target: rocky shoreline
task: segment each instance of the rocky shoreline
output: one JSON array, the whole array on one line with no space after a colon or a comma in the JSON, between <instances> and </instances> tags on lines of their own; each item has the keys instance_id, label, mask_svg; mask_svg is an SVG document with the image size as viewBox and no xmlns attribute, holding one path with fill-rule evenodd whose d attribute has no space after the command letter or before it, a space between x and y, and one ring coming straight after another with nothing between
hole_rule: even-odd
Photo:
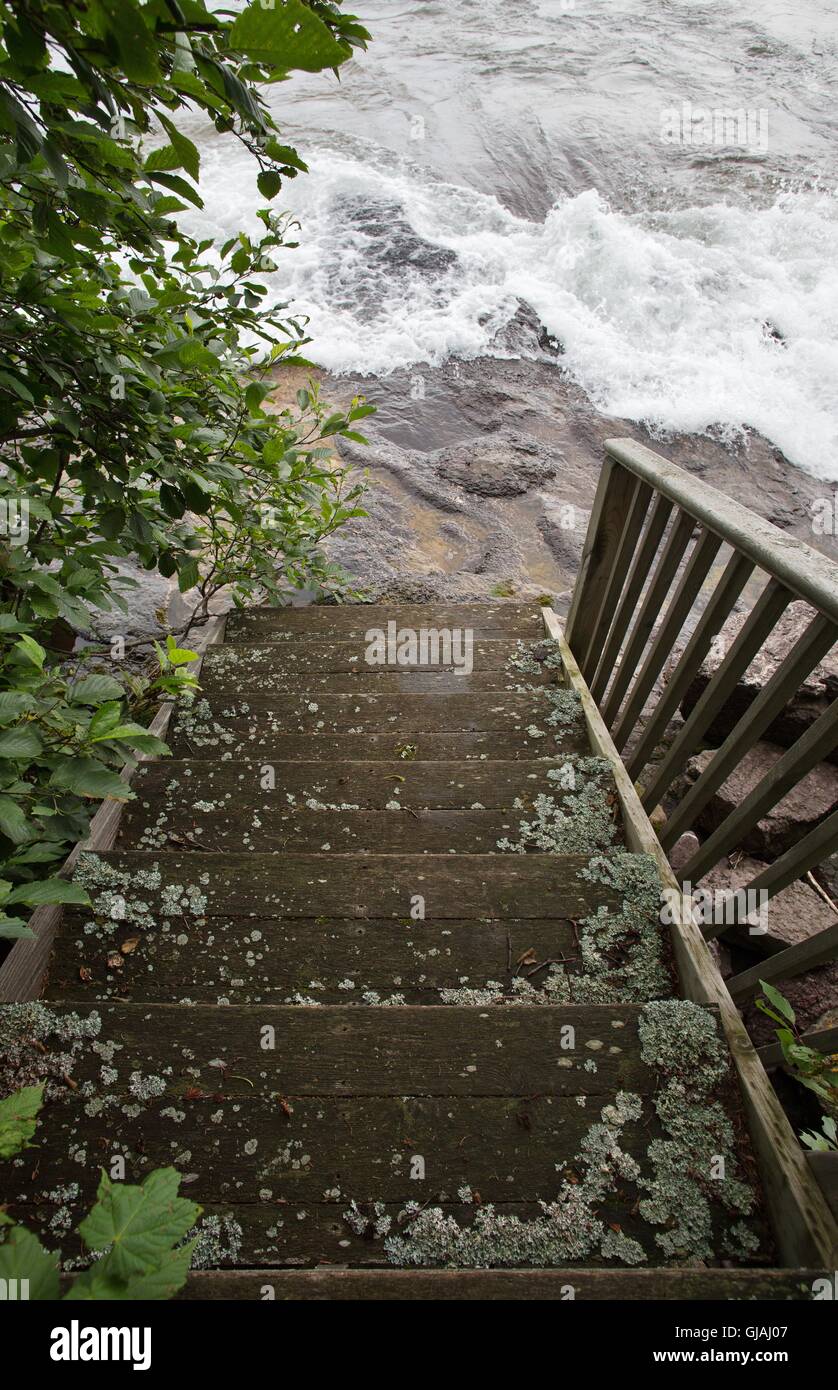
<instances>
[{"instance_id":1,"label":"rocky shoreline","mask_svg":"<svg viewBox=\"0 0 838 1390\"><path fill-rule=\"evenodd\" d=\"M630 437L644 443L789 532L837 556L835 538L813 535L812 516L819 498L832 497L833 487L798 470L777 449L753 432L731 442L685 435L656 440L639 424L600 415L592 401L562 373L560 345L547 338L534 315L523 305L516 319L498 338L498 351L523 355L448 362L380 378L322 376L324 398L342 401L359 391L378 407L378 414L366 422L370 448L341 443L341 455L369 473L368 518L332 539L331 550L373 598L392 600L469 600L508 597L520 600L549 595L560 613L567 607L581 553L607 438Z\"/></svg>"}]
</instances>

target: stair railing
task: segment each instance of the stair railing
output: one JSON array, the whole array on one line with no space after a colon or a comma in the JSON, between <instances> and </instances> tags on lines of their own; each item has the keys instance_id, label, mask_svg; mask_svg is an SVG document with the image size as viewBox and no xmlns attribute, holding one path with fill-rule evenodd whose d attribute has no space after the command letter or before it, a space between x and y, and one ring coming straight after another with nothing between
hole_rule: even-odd
<instances>
[{"instance_id":1,"label":"stair railing","mask_svg":"<svg viewBox=\"0 0 838 1390\"><path fill-rule=\"evenodd\" d=\"M692 828L714 794L779 717L810 674L838 640L838 564L644 446L631 440L610 440L600 478L564 635L648 814L672 800L657 838L667 853ZM801 734L746 797L680 867L677 875L687 893L693 889L810 770L833 753L838 743L838 702L836 698ZM838 814L835 810L735 895L730 910L701 926L706 940L740 928L756 901L762 904L838 850ZM806 626L688 789L672 789L790 604L798 599L806 605ZM787 949L774 941L772 954L726 982L730 993L740 1004L758 989L759 980L786 980L838 956L838 923ZM698 699L673 735L672 721L726 621L751 594L750 610Z\"/></svg>"}]
</instances>

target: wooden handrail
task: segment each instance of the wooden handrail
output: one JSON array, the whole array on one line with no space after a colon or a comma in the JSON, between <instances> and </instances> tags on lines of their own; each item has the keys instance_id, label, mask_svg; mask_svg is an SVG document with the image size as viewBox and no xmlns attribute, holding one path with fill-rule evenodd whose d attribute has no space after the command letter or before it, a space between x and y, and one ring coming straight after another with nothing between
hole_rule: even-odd
<instances>
[{"instance_id":1,"label":"wooden handrail","mask_svg":"<svg viewBox=\"0 0 838 1390\"><path fill-rule=\"evenodd\" d=\"M631 440L609 440L564 635L614 754L624 753L626 780L635 785L645 813L665 805L667 816L657 834L663 852L669 853L758 741L767 735L816 666L838 642L838 564L648 448ZM737 847L768 812L838 746L838 698L824 709L683 865L679 877L687 899L701 879ZM838 849L838 814L835 810L738 891L734 911L728 903L699 929L705 941L727 934L737 945L749 944L742 927L754 902L761 906ZM747 670L793 602L804 603L802 630L782 653L773 673L716 743L706 765L685 792L673 799L669 791L734 695ZM729 996L744 1003L758 988L760 979L785 981L838 957L838 921L808 939L775 952L728 981ZM680 728L665 744L666 730L745 589L756 580L763 581L761 591ZM659 680L667 662L671 665L662 688ZM722 550L721 573L713 568ZM651 761L663 742L663 755Z\"/></svg>"},{"instance_id":2,"label":"wooden handrail","mask_svg":"<svg viewBox=\"0 0 838 1390\"><path fill-rule=\"evenodd\" d=\"M650 484L654 490L688 513L740 553L787 586L796 597L803 599L838 625L838 564L800 539L791 536L734 500L641 444L629 439L615 439L604 442L607 455L636 477Z\"/></svg>"}]
</instances>

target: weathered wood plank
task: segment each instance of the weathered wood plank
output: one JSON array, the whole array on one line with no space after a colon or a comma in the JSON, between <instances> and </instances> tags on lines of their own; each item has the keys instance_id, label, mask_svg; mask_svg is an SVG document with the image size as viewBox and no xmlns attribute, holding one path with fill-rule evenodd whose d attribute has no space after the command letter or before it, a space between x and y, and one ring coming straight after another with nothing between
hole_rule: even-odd
<instances>
[{"instance_id":1,"label":"weathered wood plank","mask_svg":"<svg viewBox=\"0 0 838 1390\"><path fill-rule=\"evenodd\" d=\"M541 744L541 754L562 746L563 729L576 723L573 719L548 723L555 713L547 689L530 693L487 692L480 694L411 695L331 694L308 697L305 693L251 696L226 700L221 696L199 700L193 708L180 708L170 743L175 757L207 755L217 758L251 748L253 752L270 745L281 735L378 734L389 732L404 748L419 733L502 730L528 736Z\"/></svg>"},{"instance_id":2,"label":"weathered wood plank","mask_svg":"<svg viewBox=\"0 0 838 1390\"><path fill-rule=\"evenodd\" d=\"M279 670L251 669L243 666L210 672L202 677L201 688L206 696L232 698L261 693L305 693L316 699L321 695L390 694L472 695L487 691L515 691L524 686L557 685L559 678L555 669L523 674L500 667L466 673L453 670L370 668L333 673L308 672L301 674Z\"/></svg>"},{"instance_id":3,"label":"weathered wood plank","mask_svg":"<svg viewBox=\"0 0 838 1390\"><path fill-rule=\"evenodd\" d=\"M131 782L139 801L126 805L123 824L146 802L162 799L173 805L233 798L239 811L270 805L270 800L287 802L288 795L303 803L312 798L330 805L350 802L363 809L381 809L396 795L403 806L415 809L471 809L478 800L482 809L510 808L517 797L529 804L541 793L571 792L601 773L604 781L613 788L613 775L608 763L582 760L576 754L533 763L511 760L436 761L387 759L344 761L280 761L269 764L274 785L268 792L261 789L266 779L266 765L261 759L210 763L200 760L167 761L143 764Z\"/></svg>"},{"instance_id":4,"label":"weathered wood plank","mask_svg":"<svg viewBox=\"0 0 838 1390\"><path fill-rule=\"evenodd\" d=\"M456 628L471 631L475 639L518 637L524 639L542 637L543 630L539 606L532 604L498 603L452 604L315 606L279 609L257 608L229 614L226 639L229 643L286 641L291 637L321 640L331 639L364 641L369 630L378 629L386 631L388 622L395 621L399 628L426 629Z\"/></svg>"},{"instance_id":5,"label":"weathered wood plank","mask_svg":"<svg viewBox=\"0 0 838 1390\"><path fill-rule=\"evenodd\" d=\"M594 851L620 842L616 816L617 801L610 769L599 759L548 764L496 763L437 764L397 763L324 765L295 763L274 767L252 762L158 765L156 779L142 778L135 785L139 798L125 809L118 843L120 848L233 850L313 852L431 852L494 853L515 846ZM598 818L580 825L576 818L582 805Z\"/></svg>"},{"instance_id":6,"label":"weathered wood plank","mask_svg":"<svg viewBox=\"0 0 838 1390\"><path fill-rule=\"evenodd\" d=\"M465 977L470 989L485 989L491 982L510 995L516 978L542 985L549 967L543 963L563 957L570 962L579 958L574 927L570 921L445 922L392 920L213 918L210 924L184 924L184 930L161 930L159 920L147 924L141 933L134 924L115 924L106 934L84 932L89 915L68 912L54 946L45 997L63 1000L112 998L169 1002L187 999L197 1003L290 1003L298 996L323 1004L362 1004L371 991L388 1001L398 994L408 1004L441 1003L440 990L460 990Z\"/></svg>"},{"instance_id":7,"label":"weathered wood plank","mask_svg":"<svg viewBox=\"0 0 838 1390\"><path fill-rule=\"evenodd\" d=\"M580 562L579 575L572 598L567 623L570 643L584 661L601 608L606 597L611 575L619 560L622 538L631 513L630 505L636 490L636 480L624 470L606 460L601 470Z\"/></svg>"},{"instance_id":8,"label":"weathered wood plank","mask_svg":"<svg viewBox=\"0 0 838 1390\"><path fill-rule=\"evenodd\" d=\"M202 671L203 678L229 671L238 672L244 666L256 671L303 675L308 673L329 674L356 672L360 669L371 671L394 668L368 665L366 659L367 643L354 640L304 638L292 639L279 643L242 642L228 643L207 654ZM547 653L550 644L536 640L523 642L515 638L504 637L474 640L471 651L474 670L503 669L524 652L542 649ZM453 659L446 660L444 651L428 650L428 661L413 666L394 669L405 671L453 669Z\"/></svg>"},{"instance_id":9,"label":"weathered wood plank","mask_svg":"<svg viewBox=\"0 0 838 1390\"><path fill-rule=\"evenodd\" d=\"M118 1104L91 1118L84 1114L84 1101L72 1094L66 1102L50 1104L38 1132L38 1145L10 1175L3 1196L22 1208L55 1203L49 1194L75 1184L83 1200L95 1193L102 1165L109 1170L115 1156L124 1158L126 1182L138 1183L157 1166L173 1164L185 1177L183 1192L199 1203L262 1203L276 1216L278 1204L331 1203L333 1218L351 1202L456 1202L458 1189L467 1184L486 1202L515 1200L527 1203L554 1198L561 1179L556 1166L572 1161L589 1129L599 1121L604 1098L591 1096L582 1108L575 1097L356 1097L255 1096L245 1089L233 1098L196 1091L194 1095L132 1107ZM660 1129L649 1105L647 1115L625 1127L620 1145L640 1161ZM84 1147L84 1162L76 1161L80 1146Z\"/></svg>"},{"instance_id":10,"label":"weathered wood plank","mask_svg":"<svg viewBox=\"0 0 838 1390\"><path fill-rule=\"evenodd\" d=\"M137 851L114 852L82 858L82 882L93 883L92 893L116 886L130 900L140 896L153 915L170 916L180 900L182 913L204 917L256 914L281 917L408 917L414 895L422 895L427 919L470 918L579 919L602 905L617 906L614 889L582 877L591 860L585 855L556 856L544 854L483 856L418 854L346 856L187 853L153 856ZM188 888L194 889L191 909L185 898Z\"/></svg>"},{"instance_id":11,"label":"weathered wood plank","mask_svg":"<svg viewBox=\"0 0 838 1390\"><path fill-rule=\"evenodd\" d=\"M523 1096L612 1095L620 1089L647 1096L657 1083L657 1073L641 1061L637 1029L640 1006L544 1006L540 1008L431 1006L390 1008L259 1006L210 1007L154 1004L100 1003L93 1010L102 1021L98 1043L113 1041L119 1045L109 1064L114 1074L106 1087L110 1095L134 1094L133 1074L157 1077L165 1095L179 1098L196 1087L217 1094L352 1095ZM83 1049L74 1066L73 1081L101 1083L102 1055L91 1046ZM87 1017L91 1006L77 1004L74 1011ZM595 1071L584 1065L594 1059Z\"/></svg>"},{"instance_id":12,"label":"weathered wood plank","mask_svg":"<svg viewBox=\"0 0 838 1390\"><path fill-rule=\"evenodd\" d=\"M838 957L838 922L785 949L727 980L727 986L733 999L737 1001L745 1000L758 991L761 981L788 980Z\"/></svg>"},{"instance_id":13,"label":"weathered wood plank","mask_svg":"<svg viewBox=\"0 0 838 1390\"><path fill-rule=\"evenodd\" d=\"M169 817L165 830L156 829L154 812L143 821L134 814L135 833L120 835L119 846L150 848L154 853L195 848L221 853L243 846L257 853L389 854L420 853L497 854L511 844L524 846L528 851L538 848L530 833L534 811L504 811L443 809L401 810L311 811L295 808L279 810L273 802L248 814L240 811L183 813ZM615 833L612 839L590 837L585 843L589 851L606 850L619 839ZM575 848L585 838L581 836L572 841Z\"/></svg>"},{"instance_id":14,"label":"weathered wood plank","mask_svg":"<svg viewBox=\"0 0 838 1390\"><path fill-rule=\"evenodd\" d=\"M440 762L456 761L483 762L491 760L551 761L591 753L585 727L581 723L563 727L547 737L529 735L525 728L515 732L502 731L414 732L407 736L396 730L379 734L275 734L257 745L251 745L244 736L232 745L201 745L192 749L180 744L179 759L214 763L258 757L260 764L291 762L403 761Z\"/></svg>"},{"instance_id":15,"label":"weathered wood plank","mask_svg":"<svg viewBox=\"0 0 838 1390\"><path fill-rule=\"evenodd\" d=\"M563 1270L400 1270L378 1271L322 1269L280 1272L268 1270L193 1273L179 1298L184 1300L343 1301L469 1301L676 1300L686 1302L738 1300L763 1301L811 1300L816 1282L833 1278L829 1270L733 1270L682 1269L586 1270L571 1268Z\"/></svg>"}]
</instances>

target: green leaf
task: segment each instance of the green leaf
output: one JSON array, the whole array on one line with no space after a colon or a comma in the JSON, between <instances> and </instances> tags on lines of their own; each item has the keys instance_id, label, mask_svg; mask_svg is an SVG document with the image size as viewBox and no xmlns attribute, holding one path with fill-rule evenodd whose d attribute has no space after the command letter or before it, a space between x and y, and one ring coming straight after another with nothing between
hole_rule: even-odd
<instances>
[{"instance_id":1,"label":"green leaf","mask_svg":"<svg viewBox=\"0 0 838 1390\"><path fill-rule=\"evenodd\" d=\"M90 742L98 742L112 738L114 730L119 726L123 716L121 702L113 701L101 706L94 715L88 728L87 734Z\"/></svg>"},{"instance_id":2,"label":"green leaf","mask_svg":"<svg viewBox=\"0 0 838 1390\"><path fill-rule=\"evenodd\" d=\"M85 757L74 757L63 762L50 778L50 785L71 791L83 797L106 798L122 801L132 800L134 796L128 784L113 771L94 759Z\"/></svg>"},{"instance_id":3,"label":"green leaf","mask_svg":"<svg viewBox=\"0 0 838 1390\"><path fill-rule=\"evenodd\" d=\"M0 733L0 759L27 759L36 757L42 752L43 744L38 733L32 727L19 727Z\"/></svg>"},{"instance_id":4,"label":"green leaf","mask_svg":"<svg viewBox=\"0 0 838 1390\"><path fill-rule=\"evenodd\" d=\"M14 644L13 650L23 662L30 664L39 669L43 669L47 654L43 647L28 635L23 635L18 642Z\"/></svg>"},{"instance_id":5,"label":"green leaf","mask_svg":"<svg viewBox=\"0 0 838 1390\"><path fill-rule=\"evenodd\" d=\"M185 168L190 177L197 181L200 173L200 154L198 149L192 141L186 137L164 113L158 111L158 118L169 136L173 148L179 160L179 167Z\"/></svg>"},{"instance_id":6,"label":"green leaf","mask_svg":"<svg viewBox=\"0 0 838 1390\"><path fill-rule=\"evenodd\" d=\"M178 1196L181 1174L173 1168L158 1169L148 1175L139 1187L113 1183L103 1171L94 1208L78 1229L88 1249L97 1250L112 1246L107 1257L107 1274L116 1280L126 1282L160 1268L178 1242L184 1238L200 1214L200 1208L194 1203Z\"/></svg>"},{"instance_id":7,"label":"green leaf","mask_svg":"<svg viewBox=\"0 0 838 1390\"><path fill-rule=\"evenodd\" d=\"M778 990L764 981L760 980L760 987L768 1002L786 1019L794 1025L796 1016L794 1010L790 1004Z\"/></svg>"},{"instance_id":8,"label":"green leaf","mask_svg":"<svg viewBox=\"0 0 838 1390\"><path fill-rule=\"evenodd\" d=\"M68 692L68 698L71 703L87 705L97 705L104 701L121 700L125 692L120 682L110 676L102 674L91 674L73 685Z\"/></svg>"},{"instance_id":9,"label":"green leaf","mask_svg":"<svg viewBox=\"0 0 838 1390\"><path fill-rule=\"evenodd\" d=\"M0 1102L0 1159L9 1159L26 1147L34 1134L40 1109L43 1102L44 1086L29 1086L15 1092Z\"/></svg>"},{"instance_id":10,"label":"green leaf","mask_svg":"<svg viewBox=\"0 0 838 1390\"><path fill-rule=\"evenodd\" d=\"M36 701L32 695L19 691L2 691L0 695L0 725L6 725L22 714L29 712L34 708Z\"/></svg>"},{"instance_id":11,"label":"green leaf","mask_svg":"<svg viewBox=\"0 0 838 1390\"><path fill-rule=\"evenodd\" d=\"M22 844L32 838L32 834L26 818L20 806L12 797L5 795L0 795L0 830L5 835L15 844Z\"/></svg>"},{"instance_id":12,"label":"green leaf","mask_svg":"<svg viewBox=\"0 0 838 1390\"><path fill-rule=\"evenodd\" d=\"M65 1301L162 1301L172 1299L184 1285L189 1273L195 1242L193 1241L162 1256L153 1268L135 1274L124 1280L116 1275L111 1254L106 1255L78 1277L65 1297Z\"/></svg>"},{"instance_id":13,"label":"green leaf","mask_svg":"<svg viewBox=\"0 0 838 1390\"><path fill-rule=\"evenodd\" d=\"M30 1300L58 1300L60 1291L59 1283L58 1255L47 1252L34 1235L19 1224L6 1228L5 1236L0 1245L0 1279L7 1281L28 1281L28 1295Z\"/></svg>"},{"instance_id":14,"label":"green leaf","mask_svg":"<svg viewBox=\"0 0 838 1390\"><path fill-rule=\"evenodd\" d=\"M253 1L238 17L231 28L229 39L231 47L245 53L254 61L283 71L298 69L313 72L338 67L351 56L351 47L335 39L325 24L300 0L287 0L271 9L264 8L260 0Z\"/></svg>"},{"instance_id":15,"label":"green leaf","mask_svg":"<svg viewBox=\"0 0 838 1390\"><path fill-rule=\"evenodd\" d=\"M278 172L271 170L261 171L257 179L257 185L260 192L267 200L272 200L278 193L282 186L282 179Z\"/></svg>"},{"instance_id":16,"label":"green leaf","mask_svg":"<svg viewBox=\"0 0 838 1390\"><path fill-rule=\"evenodd\" d=\"M35 939L35 934L22 919L12 918L0 918L0 939L8 940L25 939Z\"/></svg>"},{"instance_id":17,"label":"green leaf","mask_svg":"<svg viewBox=\"0 0 838 1390\"><path fill-rule=\"evenodd\" d=\"M88 0L88 4L97 19L104 20L105 31L115 42L124 72L129 79L142 84L151 84L161 81L161 75L154 36L146 25L135 0Z\"/></svg>"},{"instance_id":18,"label":"green leaf","mask_svg":"<svg viewBox=\"0 0 838 1390\"><path fill-rule=\"evenodd\" d=\"M167 648L167 657L172 666L178 666L183 665L198 659L198 653L187 649L182 649L178 648L173 637L167 636L166 642Z\"/></svg>"},{"instance_id":19,"label":"green leaf","mask_svg":"<svg viewBox=\"0 0 838 1390\"><path fill-rule=\"evenodd\" d=\"M52 879L19 885L9 896L6 902L7 906L18 904L32 907L61 904L90 906L89 896L79 884L64 879Z\"/></svg>"}]
</instances>

